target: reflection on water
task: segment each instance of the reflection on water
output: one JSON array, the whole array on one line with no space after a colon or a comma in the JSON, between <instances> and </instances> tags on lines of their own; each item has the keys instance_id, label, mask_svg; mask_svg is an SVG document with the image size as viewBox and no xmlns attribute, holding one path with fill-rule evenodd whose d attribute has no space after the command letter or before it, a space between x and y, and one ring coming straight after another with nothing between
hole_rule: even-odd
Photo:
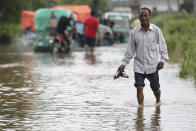
<instances>
[{"instance_id":1,"label":"reflection on water","mask_svg":"<svg viewBox=\"0 0 196 131\"><path fill-rule=\"evenodd\" d=\"M151 116L150 117L150 127L148 127L148 123L145 123L146 121L144 114L144 108L146 107L142 107L140 105L137 109L137 115L135 119L135 127L136 131L145 131L147 129L154 131L160 131L161 129L161 123L160 110L160 106L155 106L155 110Z\"/></svg>"},{"instance_id":2,"label":"reflection on water","mask_svg":"<svg viewBox=\"0 0 196 131\"><path fill-rule=\"evenodd\" d=\"M161 120L160 113L160 106L156 106L155 109L154 113L151 117L151 129L153 130L160 131L161 124L160 126L161 123L160 120Z\"/></svg>"},{"instance_id":3,"label":"reflection on water","mask_svg":"<svg viewBox=\"0 0 196 131\"><path fill-rule=\"evenodd\" d=\"M145 127L144 122L145 118L144 120L143 111L143 107L138 107L137 110L137 117L135 118L136 122L135 124L136 128L137 131L143 131Z\"/></svg>"},{"instance_id":4,"label":"reflection on water","mask_svg":"<svg viewBox=\"0 0 196 131\"><path fill-rule=\"evenodd\" d=\"M22 125L20 124L22 121L26 121L28 118L29 113L29 109L31 109L32 103L30 100L33 98L32 92L34 91L34 85L31 71L33 58L32 54L28 54L22 55L14 53L13 54L9 53L7 54L0 54L1 59L0 64L0 115L0 129L20 129Z\"/></svg>"},{"instance_id":5,"label":"reflection on water","mask_svg":"<svg viewBox=\"0 0 196 131\"><path fill-rule=\"evenodd\" d=\"M112 47L100 47L96 49L97 63L94 65L89 65L84 59L84 52L75 52L70 56L53 56L47 53L40 53L36 54L32 52L0 52L0 130L20 130L24 131L29 130L38 131L42 130L91 131L142 131L151 130L155 131L182 130L194 130L196 127L196 89L193 84L193 81L180 79L176 76L178 69L178 65L168 65L164 70L160 71L160 78L162 94L162 102L161 106L155 106L155 99L147 81L144 90L144 107L138 107L136 96L136 90L133 84L134 82L132 68L132 64L126 68L126 72L129 74L130 78L113 80L113 76L119 64L126 46L124 45L116 45Z\"/></svg>"}]
</instances>

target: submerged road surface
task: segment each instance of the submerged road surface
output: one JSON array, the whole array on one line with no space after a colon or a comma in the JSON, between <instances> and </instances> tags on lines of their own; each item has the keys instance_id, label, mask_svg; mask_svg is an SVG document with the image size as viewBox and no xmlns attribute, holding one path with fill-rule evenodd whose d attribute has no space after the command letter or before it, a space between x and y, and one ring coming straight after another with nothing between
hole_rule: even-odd
<instances>
[{"instance_id":1,"label":"submerged road surface","mask_svg":"<svg viewBox=\"0 0 196 131\"><path fill-rule=\"evenodd\" d=\"M120 78L113 81L113 76L121 62L122 57L127 45L115 45L111 47L100 47L96 48L97 63L93 65L88 64L84 59L84 52L73 52L72 56L59 57L44 53L22 52L24 53L10 52L0 52L0 130L4 131L93 131L179 131L192 131L196 130L196 89L194 83L191 79L186 80L178 78L178 65L167 64L164 69L160 71L160 79L162 94L161 99L163 103L159 106L155 106L155 99L149 85L149 83L146 79L146 86L144 89L144 107L138 107L136 96L136 90L134 86L134 79L132 65L132 60L125 70L130 78Z\"/></svg>"}]
</instances>

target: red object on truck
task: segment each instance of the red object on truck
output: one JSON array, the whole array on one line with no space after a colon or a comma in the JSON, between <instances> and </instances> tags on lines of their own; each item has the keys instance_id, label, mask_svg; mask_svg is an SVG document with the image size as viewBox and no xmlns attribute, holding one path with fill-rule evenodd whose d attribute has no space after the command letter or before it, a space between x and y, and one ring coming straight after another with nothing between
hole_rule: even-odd
<instances>
[{"instance_id":1,"label":"red object on truck","mask_svg":"<svg viewBox=\"0 0 196 131\"><path fill-rule=\"evenodd\" d=\"M21 16L21 27L24 31L25 30L28 28L32 31L35 31L34 23L34 19L35 13L36 12L30 11L23 10Z\"/></svg>"},{"instance_id":2,"label":"red object on truck","mask_svg":"<svg viewBox=\"0 0 196 131\"><path fill-rule=\"evenodd\" d=\"M59 5L55 6L51 9L66 9L71 11L75 13L77 17L76 21L79 22L84 22L87 18L91 16L91 8L87 5Z\"/></svg>"}]
</instances>

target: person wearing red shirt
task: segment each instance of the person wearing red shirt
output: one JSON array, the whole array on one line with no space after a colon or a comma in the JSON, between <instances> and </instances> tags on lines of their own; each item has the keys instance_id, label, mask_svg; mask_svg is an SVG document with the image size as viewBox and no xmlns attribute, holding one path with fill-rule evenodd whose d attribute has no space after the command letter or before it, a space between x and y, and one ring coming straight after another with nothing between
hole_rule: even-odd
<instances>
[{"instance_id":1,"label":"person wearing red shirt","mask_svg":"<svg viewBox=\"0 0 196 131\"><path fill-rule=\"evenodd\" d=\"M99 28L98 30L99 21L95 16L95 12L93 11L91 11L91 17L87 18L84 23L84 28L85 44L84 46L86 51L85 57L86 55L86 58L95 59L94 53L94 49L96 41L96 34L97 32L99 36ZM90 53L88 52L90 51ZM90 47L90 50L89 49Z\"/></svg>"}]
</instances>

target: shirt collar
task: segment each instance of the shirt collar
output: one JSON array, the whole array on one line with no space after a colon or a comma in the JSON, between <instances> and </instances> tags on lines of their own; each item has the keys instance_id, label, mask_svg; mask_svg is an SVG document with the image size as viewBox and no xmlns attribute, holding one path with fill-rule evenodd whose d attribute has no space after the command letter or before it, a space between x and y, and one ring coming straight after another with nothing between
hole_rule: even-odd
<instances>
[{"instance_id":1,"label":"shirt collar","mask_svg":"<svg viewBox=\"0 0 196 131\"><path fill-rule=\"evenodd\" d=\"M151 23L150 22L149 30L151 30L152 32L153 28L153 27ZM138 30L141 30L142 28L140 24Z\"/></svg>"}]
</instances>

